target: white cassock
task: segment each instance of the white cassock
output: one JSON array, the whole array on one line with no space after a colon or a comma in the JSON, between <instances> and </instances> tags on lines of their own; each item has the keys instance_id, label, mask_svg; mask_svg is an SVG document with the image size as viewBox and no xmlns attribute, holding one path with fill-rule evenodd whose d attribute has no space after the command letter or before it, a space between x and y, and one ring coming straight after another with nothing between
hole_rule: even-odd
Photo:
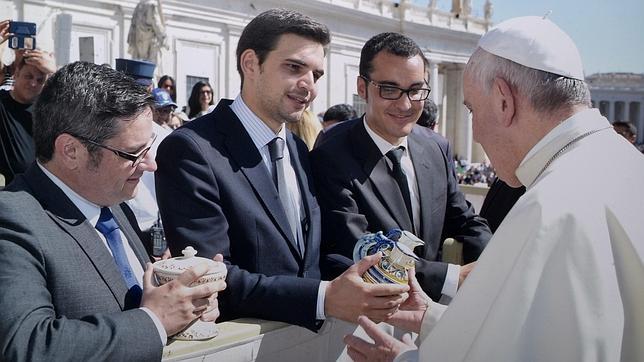
<instances>
[{"instance_id":1,"label":"white cassock","mask_svg":"<svg viewBox=\"0 0 644 362\"><path fill-rule=\"evenodd\" d=\"M644 156L614 131L595 108L578 113L555 128L530 151L516 172L527 191L512 209L491 240L474 269L447 309L435 308L425 316L420 336L419 356L402 355L396 360L445 361L644 361ZM590 131L604 129L574 142L537 177L550 159L569 142Z\"/></svg>"}]
</instances>

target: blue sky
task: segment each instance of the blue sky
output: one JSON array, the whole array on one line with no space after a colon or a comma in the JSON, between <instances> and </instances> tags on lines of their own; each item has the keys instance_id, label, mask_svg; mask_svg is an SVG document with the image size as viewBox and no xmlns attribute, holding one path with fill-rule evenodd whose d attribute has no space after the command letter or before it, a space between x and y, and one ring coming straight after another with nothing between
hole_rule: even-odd
<instances>
[{"instance_id":1,"label":"blue sky","mask_svg":"<svg viewBox=\"0 0 644 362\"><path fill-rule=\"evenodd\" d=\"M601 0L491 0L494 6L493 17L494 23L498 23L506 19L518 16L531 15L542 15L551 10L553 11L549 18L562 28L575 42L580 52L584 66L587 75L599 72L625 72L644 73L644 0L621 0L617 1ZM486 0L472 0L472 6L475 14L479 15L483 14L483 5ZM438 0L438 7L447 10L451 9L451 0ZM419 4L427 4L427 1L415 0Z\"/></svg>"}]
</instances>

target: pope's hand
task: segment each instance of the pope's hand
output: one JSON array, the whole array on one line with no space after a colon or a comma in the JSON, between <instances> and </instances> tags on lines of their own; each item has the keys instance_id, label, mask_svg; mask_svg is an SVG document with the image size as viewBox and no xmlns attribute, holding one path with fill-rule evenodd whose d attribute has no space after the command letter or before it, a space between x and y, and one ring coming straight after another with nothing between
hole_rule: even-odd
<instances>
[{"instance_id":1,"label":"pope's hand","mask_svg":"<svg viewBox=\"0 0 644 362\"><path fill-rule=\"evenodd\" d=\"M400 354L408 350L416 348L411 339L410 334L404 334L402 342L392 336L379 329L377 325L364 316L359 316L358 321L359 325L363 328L367 335L373 339L374 343L370 343L359 337L352 335L348 335L344 337L344 341L347 345L347 353L353 360L358 362L387 361L392 361Z\"/></svg>"}]
</instances>

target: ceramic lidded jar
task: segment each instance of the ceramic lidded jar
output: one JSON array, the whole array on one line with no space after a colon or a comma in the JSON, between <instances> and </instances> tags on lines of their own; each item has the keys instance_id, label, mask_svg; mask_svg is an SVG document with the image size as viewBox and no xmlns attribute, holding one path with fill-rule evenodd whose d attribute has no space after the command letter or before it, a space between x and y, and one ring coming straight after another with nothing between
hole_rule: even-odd
<instances>
[{"instance_id":1,"label":"ceramic lidded jar","mask_svg":"<svg viewBox=\"0 0 644 362\"><path fill-rule=\"evenodd\" d=\"M192 283L190 287L225 279L227 274L227 270L224 263L201 257L196 256L197 252L193 247L189 246L182 250L183 256L158 261L153 264L153 268L158 284L162 285L176 279L180 274L194 266L205 263L209 266L208 272ZM205 322L198 318L189 325L182 331L173 336L172 339L183 340L201 340L215 337L218 333L218 329L215 322Z\"/></svg>"},{"instance_id":2,"label":"ceramic lidded jar","mask_svg":"<svg viewBox=\"0 0 644 362\"><path fill-rule=\"evenodd\" d=\"M408 284L408 270L413 267L418 258L413 251L416 246L424 245L424 242L408 231L404 231L399 229L392 229L386 235L380 231L376 233L363 235L357 242L354 249L353 259L356 263L366 256L378 253L382 253L382 257L379 263L368 269L366 273L362 276L364 281L371 283L383 283Z\"/></svg>"}]
</instances>

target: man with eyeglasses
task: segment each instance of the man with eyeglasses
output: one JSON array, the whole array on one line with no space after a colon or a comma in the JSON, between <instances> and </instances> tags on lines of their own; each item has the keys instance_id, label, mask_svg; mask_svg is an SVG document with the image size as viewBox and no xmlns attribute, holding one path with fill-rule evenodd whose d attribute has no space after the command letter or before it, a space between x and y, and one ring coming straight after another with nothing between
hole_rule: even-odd
<instances>
[{"instance_id":1,"label":"man with eyeglasses","mask_svg":"<svg viewBox=\"0 0 644 362\"><path fill-rule=\"evenodd\" d=\"M110 68L77 61L62 68L52 76L43 89L34 109L34 135L37 161L0 193L0 308L0 360L122 360L145 361L160 360L167 338L198 318L211 321L218 317L217 292L225 288L225 282L189 286L207 271L207 266L202 265L184 272L177 280L159 287L153 284L152 264L137 234L136 220L124 201L135 197L141 176L156 169L156 164L149 151L155 138L152 128L152 100L148 93L131 78Z\"/></svg>"},{"instance_id":2,"label":"man with eyeglasses","mask_svg":"<svg viewBox=\"0 0 644 362\"><path fill-rule=\"evenodd\" d=\"M448 142L432 131L415 124L430 93L426 75L427 61L418 45L411 38L395 33L382 33L371 38L362 48L357 83L358 94L366 101L366 114L361 118L343 123L331 130L326 142L312 152L312 166L322 213L322 232L325 251L352 257L356 241L363 233L382 231L398 228L412 232L426 243L415 251L421 259L416 266L417 277L424 290L437 301L444 295L446 301L455 295L457 288L471 270L473 263L462 267L440 262L442 241L449 236L464 244L464 261L469 264L476 260L491 236L490 230L483 219L477 216L458 188Z\"/></svg>"}]
</instances>

